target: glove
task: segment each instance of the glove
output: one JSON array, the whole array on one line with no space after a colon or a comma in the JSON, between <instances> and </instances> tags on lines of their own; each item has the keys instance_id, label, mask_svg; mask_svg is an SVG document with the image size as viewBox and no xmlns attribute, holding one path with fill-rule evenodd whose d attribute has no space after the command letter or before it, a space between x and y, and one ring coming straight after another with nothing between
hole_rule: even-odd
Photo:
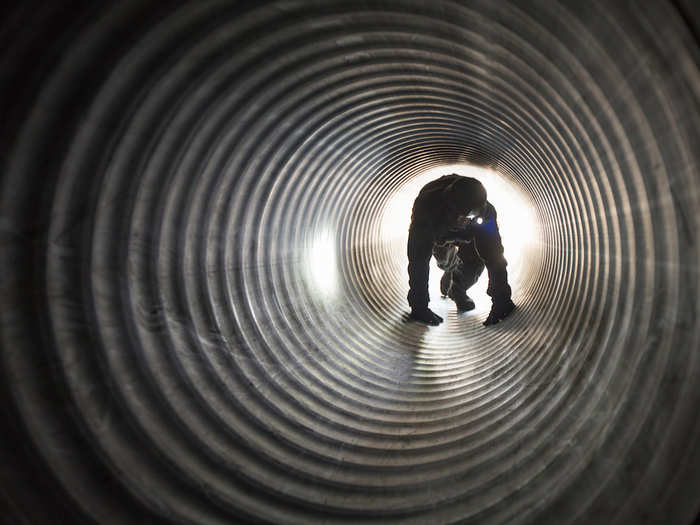
<instances>
[{"instance_id":1,"label":"glove","mask_svg":"<svg viewBox=\"0 0 700 525\"><path fill-rule=\"evenodd\" d=\"M410 315L411 319L426 323L430 325L436 326L443 322L443 318L433 312L428 308L426 307L422 309L413 309Z\"/></svg>"},{"instance_id":2,"label":"glove","mask_svg":"<svg viewBox=\"0 0 700 525\"><path fill-rule=\"evenodd\" d=\"M506 317L515 309L516 305L509 298L507 301L494 301L489 315L483 323L484 327L485 326L496 324Z\"/></svg>"},{"instance_id":3,"label":"glove","mask_svg":"<svg viewBox=\"0 0 700 525\"><path fill-rule=\"evenodd\" d=\"M440 281L440 289L442 297L447 297L451 288L453 279L451 271L446 271L443 275Z\"/></svg>"}]
</instances>

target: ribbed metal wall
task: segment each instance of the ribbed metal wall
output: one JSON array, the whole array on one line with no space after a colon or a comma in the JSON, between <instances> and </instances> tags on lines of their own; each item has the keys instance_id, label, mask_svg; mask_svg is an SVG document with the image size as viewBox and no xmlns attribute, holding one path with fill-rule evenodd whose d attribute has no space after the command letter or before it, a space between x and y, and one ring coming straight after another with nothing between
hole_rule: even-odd
<instances>
[{"instance_id":1,"label":"ribbed metal wall","mask_svg":"<svg viewBox=\"0 0 700 525\"><path fill-rule=\"evenodd\" d=\"M2 476L4 511L10 522L237 523L251 520L279 523L691 523L700 508L700 326L698 322L700 249L700 85L697 7L691 2L415 1L302 1L133 3L17 6L2 17L2 53L1 320L5 465ZM486 330L482 315L449 316L437 329L406 321L405 246L382 238L381 218L393 196L426 169L464 162L496 170L533 203L539 238L514 293L519 308L506 322ZM325 289L310 257L317 254L335 278Z\"/></svg>"}]
</instances>

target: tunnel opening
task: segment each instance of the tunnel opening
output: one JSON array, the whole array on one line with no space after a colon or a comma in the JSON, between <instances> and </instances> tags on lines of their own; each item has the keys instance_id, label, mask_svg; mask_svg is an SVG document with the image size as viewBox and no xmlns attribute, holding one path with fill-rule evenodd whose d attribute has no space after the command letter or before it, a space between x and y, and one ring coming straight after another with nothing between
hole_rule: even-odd
<instances>
[{"instance_id":1,"label":"tunnel opening","mask_svg":"<svg viewBox=\"0 0 700 525\"><path fill-rule=\"evenodd\" d=\"M397 282L406 281L406 250L408 226L410 222L413 202L424 185L446 174L455 174L475 178L484 184L489 200L497 209L499 226L504 245L504 254L508 262L509 280L518 300L526 300L527 283L535 280L533 276L541 264L539 250L541 241L535 205L530 196L513 181L496 171L466 164L440 166L428 169L397 188L379 213L381 224L378 231L382 242L387 244L390 255L380 263L397 274L393 280ZM491 301L486 294L488 277L484 272L471 290L471 294L478 300L473 315L488 313ZM442 273L433 259L431 263L431 276L429 288L431 296L436 299L440 297L439 279ZM435 301L433 305L443 313L453 309L451 302Z\"/></svg>"}]
</instances>

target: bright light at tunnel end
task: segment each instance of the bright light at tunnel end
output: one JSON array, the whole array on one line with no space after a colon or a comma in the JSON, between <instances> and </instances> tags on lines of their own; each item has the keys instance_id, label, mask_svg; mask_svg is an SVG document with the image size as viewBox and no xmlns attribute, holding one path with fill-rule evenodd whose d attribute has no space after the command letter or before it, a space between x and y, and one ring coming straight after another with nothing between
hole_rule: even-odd
<instances>
[{"instance_id":1,"label":"bright light at tunnel end","mask_svg":"<svg viewBox=\"0 0 700 525\"><path fill-rule=\"evenodd\" d=\"M497 212L498 225L504 248L504 254L508 262L509 282L516 297L519 284L525 275L535 246L538 242L539 232L533 202L526 192L503 174L493 170L465 164L453 164L429 169L416 176L397 191L385 207L382 219L380 232L383 240L396 246L396 251L405 259L405 248L407 241L413 203L420 190L425 184L442 176L453 173L474 178L480 181L486 189L489 202L493 204ZM474 313L481 313L490 307L490 301L486 293L488 282L487 272L485 270L480 279L469 291L469 295L475 300L477 307ZM431 298L439 298L439 282L442 272L431 260L430 291ZM430 307L439 304L433 300Z\"/></svg>"}]
</instances>

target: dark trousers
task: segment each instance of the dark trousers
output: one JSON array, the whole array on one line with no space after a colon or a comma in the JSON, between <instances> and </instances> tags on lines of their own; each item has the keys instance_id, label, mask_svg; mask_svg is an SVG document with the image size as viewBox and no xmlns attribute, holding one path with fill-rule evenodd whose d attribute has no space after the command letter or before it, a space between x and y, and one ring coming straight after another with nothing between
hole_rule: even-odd
<instances>
[{"instance_id":1,"label":"dark trousers","mask_svg":"<svg viewBox=\"0 0 700 525\"><path fill-rule=\"evenodd\" d=\"M508 301L511 296L511 290L507 280L507 263L503 255L503 249L500 236L497 232L479 232L470 243L452 243L441 246L436 244L433 248L433 256L437 259L438 267L451 274L452 282L447 295L453 298L464 297L467 290L477 282L484 269L487 268L489 277L489 285L486 293L495 301Z\"/></svg>"}]
</instances>

